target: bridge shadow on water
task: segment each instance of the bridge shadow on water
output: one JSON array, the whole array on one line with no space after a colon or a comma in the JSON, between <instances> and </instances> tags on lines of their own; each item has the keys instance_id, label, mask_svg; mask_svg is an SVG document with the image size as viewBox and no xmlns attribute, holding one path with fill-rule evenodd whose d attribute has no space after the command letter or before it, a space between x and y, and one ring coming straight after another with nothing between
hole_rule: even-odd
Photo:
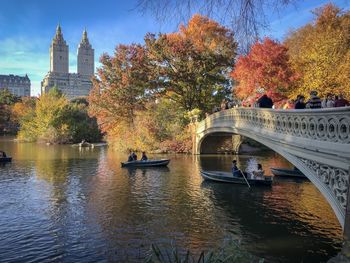
<instances>
[{"instance_id":1,"label":"bridge shadow on water","mask_svg":"<svg viewBox=\"0 0 350 263\"><path fill-rule=\"evenodd\" d=\"M266 259L269 262L278 259L284 262L321 262L337 253L341 246L341 239L335 238L340 236L341 232L340 228L333 228L325 225L327 220L320 220L321 214L318 219L312 211L300 211L303 207L293 204L289 204L286 200L291 197L290 191L296 191L300 190L298 186L294 186L292 190L288 184L283 184L278 185L279 191L286 191L286 197L281 196L281 192L277 192L272 188L258 188L248 189L248 187L243 185L229 185L213 182L203 182L201 186L204 190L210 192L210 198L217 209L221 211L225 211L226 215L237 225L231 229L226 229L234 236L239 236L244 247L254 254ZM317 242L312 238L317 235ZM239 233L237 233L237 226L239 226Z\"/></svg>"},{"instance_id":2,"label":"bridge shadow on water","mask_svg":"<svg viewBox=\"0 0 350 263\"><path fill-rule=\"evenodd\" d=\"M234 236L240 237L243 244L250 252L264 258L269 262L275 262L277 257L281 262L323 262L337 254L341 247L341 236L342 231L339 225L334 225L335 217L330 207L312 183L307 180L300 180L277 178L272 187L254 187L250 189L245 185L237 185L207 181L203 181L201 188L208 193L210 199L216 209L223 211L235 226L226 230ZM199 166L205 170L216 170L229 171L232 159L238 159L238 165L244 169L246 161L252 156L249 155L205 155L200 157ZM271 152L267 154L254 157L263 164L264 169L268 171L270 167L276 166L281 167L291 167L290 163L275 153ZM229 226L221 226L224 228Z\"/></svg>"}]
</instances>

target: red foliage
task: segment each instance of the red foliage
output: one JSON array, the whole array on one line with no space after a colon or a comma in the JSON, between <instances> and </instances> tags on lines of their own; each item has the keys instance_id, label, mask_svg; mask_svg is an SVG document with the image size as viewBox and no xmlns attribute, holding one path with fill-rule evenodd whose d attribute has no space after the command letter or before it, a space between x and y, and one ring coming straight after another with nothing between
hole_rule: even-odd
<instances>
[{"instance_id":1,"label":"red foliage","mask_svg":"<svg viewBox=\"0 0 350 263\"><path fill-rule=\"evenodd\" d=\"M253 45L249 54L245 56L240 56L237 62L234 70L231 74L231 77L238 82L238 86L233 90L240 99L246 99L251 96L257 94L262 89L269 94L275 102L284 98L286 93L291 86L295 77L288 62L287 48L282 44L268 38L264 38L263 42L257 42Z\"/></svg>"}]
</instances>

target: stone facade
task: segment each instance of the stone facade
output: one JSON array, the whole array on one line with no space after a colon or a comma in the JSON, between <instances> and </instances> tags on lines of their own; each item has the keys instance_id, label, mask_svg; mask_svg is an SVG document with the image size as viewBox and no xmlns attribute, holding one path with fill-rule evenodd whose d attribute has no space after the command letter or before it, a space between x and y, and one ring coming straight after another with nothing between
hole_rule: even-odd
<instances>
[{"instance_id":1,"label":"stone facade","mask_svg":"<svg viewBox=\"0 0 350 263\"><path fill-rule=\"evenodd\" d=\"M4 89L8 89L11 93L16 95L19 96L30 96L30 92L31 84L29 77L26 75L23 77L10 74L12 75L0 75L0 90Z\"/></svg>"},{"instance_id":2,"label":"stone facade","mask_svg":"<svg viewBox=\"0 0 350 263\"><path fill-rule=\"evenodd\" d=\"M77 97L83 97L88 95L92 87L91 79L94 74L94 50L89 42L86 30L84 30L81 42L78 48L78 58L77 73L69 73L69 48L64 39L60 26L58 26L50 47L50 70L41 83L41 92L44 93L48 92L51 88L56 87L62 91L69 99L73 99Z\"/></svg>"}]
</instances>

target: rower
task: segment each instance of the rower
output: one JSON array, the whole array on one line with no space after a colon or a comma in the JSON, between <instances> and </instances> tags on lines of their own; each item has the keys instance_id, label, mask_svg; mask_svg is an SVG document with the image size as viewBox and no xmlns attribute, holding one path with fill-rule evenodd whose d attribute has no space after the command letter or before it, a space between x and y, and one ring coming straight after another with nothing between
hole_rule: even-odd
<instances>
[{"instance_id":1,"label":"rower","mask_svg":"<svg viewBox=\"0 0 350 263\"><path fill-rule=\"evenodd\" d=\"M0 158L6 158L7 156L5 152L4 151L0 151Z\"/></svg>"},{"instance_id":2,"label":"rower","mask_svg":"<svg viewBox=\"0 0 350 263\"><path fill-rule=\"evenodd\" d=\"M239 170L237 166L237 162L238 161L234 160L232 162L232 173L234 177L241 177L242 175L242 171L241 173L240 168Z\"/></svg>"},{"instance_id":3,"label":"rower","mask_svg":"<svg viewBox=\"0 0 350 263\"><path fill-rule=\"evenodd\" d=\"M148 159L148 157L147 157L145 152L142 152L141 161L147 161Z\"/></svg>"}]
</instances>

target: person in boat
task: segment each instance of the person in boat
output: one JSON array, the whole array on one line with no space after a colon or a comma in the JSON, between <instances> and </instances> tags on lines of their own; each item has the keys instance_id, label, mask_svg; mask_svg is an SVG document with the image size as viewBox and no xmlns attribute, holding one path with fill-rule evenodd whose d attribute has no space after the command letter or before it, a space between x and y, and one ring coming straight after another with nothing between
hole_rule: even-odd
<instances>
[{"instance_id":1,"label":"person in boat","mask_svg":"<svg viewBox=\"0 0 350 263\"><path fill-rule=\"evenodd\" d=\"M128 157L128 162L130 162L134 160L132 154L134 152L130 152L129 156Z\"/></svg>"},{"instance_id":2,"label":"person in boat","mask_svg":"<svg viewBox=\"0 0 350 263\"><path fill-rule=\"evenodd\" d=\"M232 173L234 177L240 177L242 176L242 172L241 171L237 166L237 162L238 161L234 160L232 162Z\"/></svg>"},{"instance_id":3,"label":"person in boat","mask_svg":"<svg viewBox=\"0 0 350 263\"><path fill-rule=\"evenodd\" d=\"M4 151L0 151L0 158L6 158L7 156L5 152Z\"/></svg>"},{"instance_id":4,"label":"person in boat","mask_svg":"<svg viewBox=\"0 0 350 263\"><path fill-rule=\"evenodd\" d=\"M263 171L262 166L259 162L257 165L257 170L253 171L253 174L255 178L263 178L264 174L264 169Z\"/></svg>"},{"instance_id":5,"label":"person in boat","mask_svg":"<svg viewBox=\"0 0 350 263\"><path fill-rule=\"evenodd\" d=\"M141 161L147 161L148 159L148 157L147 157L145 152L142 152Z\"/></svg>"},{"instance_id":6,"label":"person in boat","mask_svg":"<svg viewBox=\"0 0 350 263\"><path fill-rule=\"evenodd\" d=\"M131 154L133 159L133 161L137 161L137 156L135 152L131 152L133 153Z\"/></svg>"}]
</instances>

